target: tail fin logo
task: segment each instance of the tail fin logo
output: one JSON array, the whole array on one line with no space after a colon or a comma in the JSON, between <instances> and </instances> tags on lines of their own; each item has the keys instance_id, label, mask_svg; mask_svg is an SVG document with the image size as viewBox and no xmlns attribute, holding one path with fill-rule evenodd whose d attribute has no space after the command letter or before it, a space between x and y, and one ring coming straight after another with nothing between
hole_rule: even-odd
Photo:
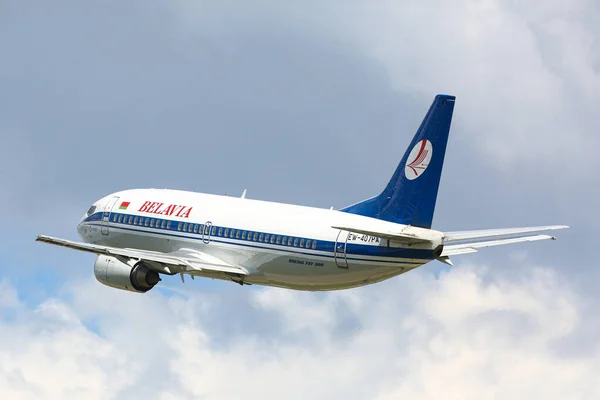
<instances>
[{"instance_id":1,"label":"tail fin logo","mask_svg":"<svg viewBox=\"0 0 600 400\"><path fill-rule=\"evenodd\" d=\"M428 140L422 140L414 146L410 153L405 166L405 175L408 180L413 180L419 177L427 168L430 162L433 151L432 143Z\"/></svg>"}]
</instances>

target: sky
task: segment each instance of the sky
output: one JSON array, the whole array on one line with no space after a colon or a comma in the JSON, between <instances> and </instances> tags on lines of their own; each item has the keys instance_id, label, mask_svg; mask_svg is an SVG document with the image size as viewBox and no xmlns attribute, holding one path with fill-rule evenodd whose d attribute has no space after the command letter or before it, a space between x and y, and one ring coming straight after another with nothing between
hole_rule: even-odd
<instances>
[{"instance_id":1,"label":"sky","mask_svg":"<svg viewBox=\"0 0 600 400\"><path fill-rule=\"evenodd\" d=\"M1 1L0 6L0 184L0 219L5 226L0 235L0 394L10 399L137 399L235 399L239 398L418 399L599 399L597 372L600 367L600 272L597 254L600 191L598 118L600 105L600 3L591 0L507 1L494 0L348 1L110 1ZM559 240L494 248L456 258L454 268L435 262L383 283L339 292L311 293L272 288L244 287L225 282L164 278L160 288L141 295L103 287L93 276L94 256L33 242L37 233L77 240L76 224L93 201L121 189L151 187L239 195L247 188L249 198L337 209L379 193L392 174L430 104L438 92L458 96L433 225L442 231L567 223L572 229L558 232Z\"/></svg>"}]
</instances>

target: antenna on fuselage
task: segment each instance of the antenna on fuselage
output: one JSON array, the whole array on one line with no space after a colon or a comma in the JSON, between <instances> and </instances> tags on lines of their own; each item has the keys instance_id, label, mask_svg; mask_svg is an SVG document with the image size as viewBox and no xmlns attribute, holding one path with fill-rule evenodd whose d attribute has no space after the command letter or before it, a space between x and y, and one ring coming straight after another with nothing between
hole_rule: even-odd
<instances>
[{"instance_id":1,"label":"antenna on fuselage","mask_svg":"<svg viewBox=\"0 0 600 400\"><path fill-rule=\"evenodd\" d=\"M244 199L246 198L247 190L248 189L244 189L243 194L242 192L241 198Z\"/></svg>"}]
</instances>

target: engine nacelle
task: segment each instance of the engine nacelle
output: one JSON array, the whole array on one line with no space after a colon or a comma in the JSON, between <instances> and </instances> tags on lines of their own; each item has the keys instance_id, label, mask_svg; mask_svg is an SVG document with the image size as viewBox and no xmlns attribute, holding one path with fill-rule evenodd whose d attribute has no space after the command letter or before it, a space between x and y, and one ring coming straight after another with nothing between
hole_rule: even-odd
<instances>
[{"instance_id":1,"label":"engine nacelle","mask_svg":"<svg viewBox=\"0 0 600 400\"><path fill-rule=\"evenodd\" d=\"M94 273L97 280L103 284L114 288L136 292L144 293L151 289L161 280L158 273L150 268L141 261L135 264L133 267L128 264L122 262L115 257L99 255L94 265Z\"/></svg>"}]
</instances>

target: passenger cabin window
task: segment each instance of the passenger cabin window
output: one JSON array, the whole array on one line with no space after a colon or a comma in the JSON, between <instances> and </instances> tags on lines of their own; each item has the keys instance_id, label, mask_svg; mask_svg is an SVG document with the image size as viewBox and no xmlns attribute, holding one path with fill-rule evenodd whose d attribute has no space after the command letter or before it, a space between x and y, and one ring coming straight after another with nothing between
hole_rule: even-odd
<instances>
[{"instance_id":1,"label":"passenger cabin window","mask_svg":"<svg viewBox=\"0 0 600 400\"><path fill-rule=\"evenodd\" d=\"M290 237L288 239L288 246L292 246L293 239L294 238Z\"/></svg>"},{"instance_id":2,"label":"passenger cabin window","mask_svg":"<svg viewBox=\"0 0 600 400\"><path fill-rule=\"evenodd\" d=\"M231 229L230 234L230 238L234 238L235 232L236 230L235 229Z\"/></svg>"},{"instance_id":3,"label":"passenger cabin window","mask_svg":"<svg viewBox=\"0 0 600 400\"><path fill-rule=\"evenodd\" d=\"M258 233L256 232L254 232L253 235L253 241L257 241L258 237Z\"/></svg>"},{"instance_id":4,"label":"passenger cabin window","mask_svg":"<svg viewBox=\"0 0 600 400\"><path fill-rule=\"evenodd\" d=\"M312 240L308 239L306 241L306 246L305 246L307 249L311 247L310 246L311 241Z\"/></svg>"},{"instance_id":5,"label":"passenger cabin window","mask_svg":"<svg viewBox=\"0 0 600 400\"><path fill-rule=\"evenodd\" d=\"M211 233L212 236L216 235L217 228L214 226L212 226Z\"/></svg>"},{"instance_id":6,"label":"passenger cabin window","mask_svg":"<svg viewBox=\"0 0 600 400\"><path fill-rule=\"evenodd\" d=\"M246 238L246 233L248 232L244 231L242 233L242 240L245 240Z\"/></svg>"},{"instance_id":7,"label":"passenger cabin window","mask_svg":"<svg viewBox=\"0 0 600 400\"><path fill-rule=\"evenodd\" d=\"M218 230L218 236L222 236L223 234L223 229L221 226Z\"/></svg>"},{"instance_id":8,"label":"passenger cabin window","mask_svg":"<svg viewBox=\"0 0 600 400\"><path fill-rule=\"evenodd\" d=\"M144 225L145 226L147 227L149 224L149 218L145 218Z\"/></svg>"},{"instance_id":9,"label":"passenger cabin window","mask_svg":"<svg viewBox=\"0 0 600 400\"><path fill-rule=\"evenodd\" d=\"M293 243L294 247L297 247L298 245L298 238L295 238Z\"/></svg>"},{"instance_id":10,"label":"passenger cabin window","mask_svg":"<svg viewBox=\"0 0 600 400\"><path fill-rule=\"evenodd\" d=\"M228 237L229 235L229 228L226 228L225 230L224 237Z\"/></svg>"},{"instance_id":11,"label":"passenger cabin window","mask_svg":"<svg viewBox=\"0 0 600 400\"><path fill-rule=\"evenodd\" d=\"M171 229L171 221L167 221L167 229Z\"/></svg>"},{"instance_id":12,"label":"passenger cabin window","mask_svg":"<svg viewBox=\"0 0 600 400\"><path fill-rule=\"evenodd\" d=\"M278 244L278 246L281 242L281 236L277 236L276 240L276 244Z\"/></svg>"},{"instance_id":13,"label":"passenger cabin window","mask_svg":"<svg viewBox=\"0 0 600 400\"><path fill-rule=\"evenodd\" d=\"M239 239L241 234L239 229L238 231L237 229L236 234L236 239Z\"/></svg>"},{"instance_id":14,"label":"passenger cabin window","mask_svg":"<svg viewBox=\"0 0 600 400\"><path fill-rule=\"evenodd\" d=\"M131 216L129 216L129 221L128 222L131 226L132 222L133 217Z\"/></svg>"},{"instance_id":15,"label":"passenger cabin window","mask_svg":"<svg viewBox=\"0 0 600 400\"><path fill-rule=\"evenodd\" d=\"M154 227L154 223L155 221L156 220L152 219L150 221L150 227Z\"/></svg>"},{"instance_id":16,"label":"passenger cabin window","mask_svg":"<svg viewBox=\"0 0 600 400\"><path fill-rule=\"evenodd\" d=\"M183 226L182 230L185 232L186 230L187 232L188 223L184 223Z\"/></svg>"},{"instance_id":17,"label":"passenger cabin window","mask_svg":"<svg viewBox=\"0 0 600 400\"><path fill-rule=\"evenodd\" d=\"M271 235L270 239L270 243L272 244L275 243L275 235Z\"/></svg>"},{"instance_id":18,"label":"passenger cabin window","mask_svg":"<svg viewBox=\"0 0 600 400\"><path fill-rule=\"evenodd\" d=\"M198 233L198 228L199 228L197 224L194 224L194 233Z\"/></svg>"},{"instance_id":19,"label":"passenger cabin window","mask_svg":"<svg viewBox=\"0 0 600 400\"><path fill-rule=\"evenodd\" d=\"M300 242L299 246L302 247L304 247L304 239L301 239Z\"/></svg>"},{"instance_id":20,"label":"passenger cabin window","mask_svg":"<svg viewBox=\"0 0 600 400\"><path fill-rule=\"evenodd\" d=\"M164 229L166 226L166 222L164 219L161 224L161 228Z\"/></svg>"},{"instance_id":21,"label":"passenger cabin window","mask_svg":"<svg viewBox=\"0 0 600 400\"><path fill-rule=\"evenodd\" d=\"M269 242L269 234L267 234L269 233L265 234L264 242L267 243Z\"/></svg>"},{"instance_id":22,"label":"passenger cabin window","mask_svg":"<svg viewBox=\"0 0 600 400\"><path fill-rule=\"evenodd\" d=\"M264 234L262 233L260 233L259 238L259 242L263 242L264 236Z\"/></svg>"},{"instance_id":23,"label":"passenger cabin window","mask_svg":"<svg viewBox=\"0 0 600 400\"><path fill-rule=\"evenodd\" d=\"M138 223L138 217L136 216L134 220L134 225L137 225Z\"/></svg>"},{"instance_id":24,"label":"passenger cabin window","mask_svg":"<svg viewBox=\"0 0 600 400\"><path fill-rule=\"evenodd\" d=\"M119 215L118 222L121 223L123 218L123 216L121 215Z\"/></svg>"},{"instance_id":25,"label":"passenger cabin window","mask_svg":"<svg viewBox=\"0 0 600 400\"><path fill-rule=\"evenodd\" d=\"M312 248L313 250L316 249L317 245L317 244L316 240L313 240L312 244Z\"/></svg>"}]
</instances>

